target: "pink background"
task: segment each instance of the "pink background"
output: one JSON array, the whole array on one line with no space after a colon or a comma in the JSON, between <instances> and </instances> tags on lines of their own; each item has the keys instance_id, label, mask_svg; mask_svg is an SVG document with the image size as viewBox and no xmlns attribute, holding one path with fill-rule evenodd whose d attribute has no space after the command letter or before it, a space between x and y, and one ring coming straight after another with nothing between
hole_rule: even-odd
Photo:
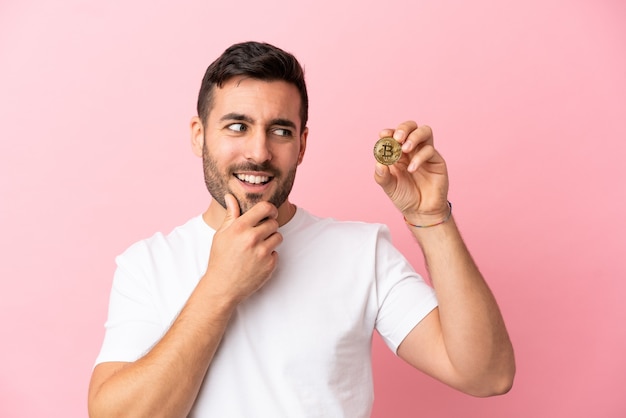
<instances>
[{"instance_id":1,"label":"pink background","mask_svg":"<svg viewBox=\"0 0 626 418\"><path fill-rule=\"evenodd\" d=\"M294 202L319 215L388 223L397 244L421 270L423 261L401 219L372 180L374 161L370 152L379 130L409 118L433 126L438 147L447 159L451 177L450 199L465 237L499 301L516 348L518 372L514 389L502 398L478 399L459 394L402 364L375 338L376 417L626 417L626 283L626 186L626 3L618 0L531 0L514 2L441 0L364 2L252 0L214 2L190 1L1 1L0 6L0 281L0 417L85 417L86 392L92 364L101 343L115 256L136 240L173 227L204 210L208 202L199 161L190 152L188 128L202 74L209 63L231 43L251 39L269 41L295 53L306 67L311 99L309 146L292 195Z\"/></svg>"}]
</instances>

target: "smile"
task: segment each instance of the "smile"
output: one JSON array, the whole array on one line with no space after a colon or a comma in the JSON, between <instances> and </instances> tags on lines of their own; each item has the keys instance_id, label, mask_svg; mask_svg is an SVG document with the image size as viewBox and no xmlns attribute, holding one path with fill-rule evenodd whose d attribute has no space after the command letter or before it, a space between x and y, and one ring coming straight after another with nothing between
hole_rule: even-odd
<instances>
[{"instance_id":1,"label":"smile","mask_svg":"<svg viewBox=\"0 0 626 418\"><path fill-rule=\"evenodd\" d=\"M269 182L271 178L267 176L258 176L246 174L235 174L235 177L239 179L240 181L251 184L258 185L265 184Z\"/></svg>"}]
</instances>

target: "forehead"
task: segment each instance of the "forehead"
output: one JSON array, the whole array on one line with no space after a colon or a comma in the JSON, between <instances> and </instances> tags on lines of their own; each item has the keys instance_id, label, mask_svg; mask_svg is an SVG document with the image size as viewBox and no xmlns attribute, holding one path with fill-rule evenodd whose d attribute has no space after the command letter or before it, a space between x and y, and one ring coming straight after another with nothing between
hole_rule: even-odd
<instances>
[{"instance_id":1,"label":"forehead","mask_svg":"<svg viewBox=\"0 0 626 418\"><path fill-rule=\"evenodd\" d=\"M215 87L213 94L213 104L208 117L209 121L216 120L229 113L237 113L249 116L254 120L259 122L278 118L290 119L296 126L300 126L300 114L301 100L298 89L293 84L280 80L268 81L244 77L235 77L226 81L222 87Z\"/></svg>"}]
</instances>

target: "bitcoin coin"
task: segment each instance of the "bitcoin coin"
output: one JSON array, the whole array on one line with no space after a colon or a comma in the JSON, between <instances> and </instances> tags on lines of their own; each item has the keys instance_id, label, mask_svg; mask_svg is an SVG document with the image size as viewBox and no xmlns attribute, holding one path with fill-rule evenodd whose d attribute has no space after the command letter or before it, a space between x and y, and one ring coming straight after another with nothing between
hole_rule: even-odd
<instances>
[{"instance_id":1,"label":"bitcoin coin","mask_svg":"<svg viewBox=\"0 0 626 418\"><path fill-rule=\"evenodd\" d=\"M385 137L380 139L375 143L373 151L376 159L379 163L386 165L391 165L398 161L402 154L401 144L391 137Z\"/></svg>"}]
</instances>

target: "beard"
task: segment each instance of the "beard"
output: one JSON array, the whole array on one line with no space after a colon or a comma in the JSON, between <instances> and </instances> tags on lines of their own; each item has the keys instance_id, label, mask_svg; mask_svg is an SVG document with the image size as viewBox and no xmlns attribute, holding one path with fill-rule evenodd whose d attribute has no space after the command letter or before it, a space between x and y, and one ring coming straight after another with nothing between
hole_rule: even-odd
<instances>
[{"instance_id":1,"label":"beard","mask_svg":"<svg viewBox=\"0 0 626 418\"><path fill-rule=\"evenodd\" d=\"M226 209L225 194L229 193L233 195L237 201L242 215L263 199L263 195L256 193L247 193L242 196L235 194L228 186L228 182L234 177L234 173L246 171L260 171L268 173L273 177L271 181L277 183L277 188L273 194L266 200L278 208L286 201L292 189L295 178L297 165L290 169L284 177L282 173L268 162L262 164L248 163L244 163L233 166L227 167L226 172L220 174L217 164L208 151L205 143L203 150L203 167L205 184L210 194L222 207Z\"/></svg>"}]
</instances>

